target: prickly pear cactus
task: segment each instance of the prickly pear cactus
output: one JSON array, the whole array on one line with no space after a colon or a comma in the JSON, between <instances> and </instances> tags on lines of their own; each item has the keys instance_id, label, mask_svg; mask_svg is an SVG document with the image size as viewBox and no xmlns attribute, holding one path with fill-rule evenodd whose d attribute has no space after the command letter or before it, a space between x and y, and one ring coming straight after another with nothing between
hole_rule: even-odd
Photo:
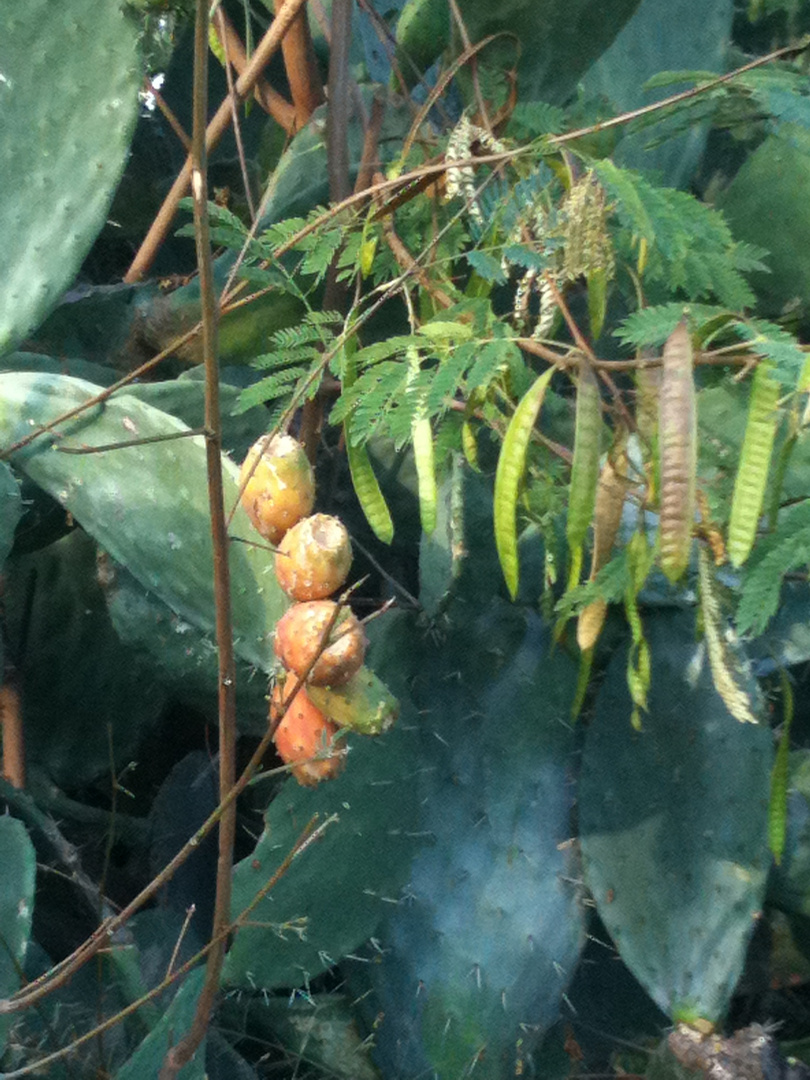
<instances>
[{"instance_id":1,"label":"prickly pear cactus","mask_svg":"<svg viewBox=\"0 0 810 1080\"><path fill-rule=\"evenodd\" d=\"M770 859L766 831L773 741L768 727L737 722L729 713L715 689L702 646L696 643L694 613L671 609L649 615L644 624L652 655L651 690L641 732L632 729L625 652L614 656L596 702L596 714L587 734L578 802L586 883L623 959L659 1007L674 1020L720 1019L741 972L750 935L761 911Z\"/></svg>"},{"instance_id":2,"label":"prickly pear cactus","mask_svg":"<svg viewBox=\"0 0 810 1080\"><path fill-rule=\"evenodd\" d=\"M375 1029L376 1055L385 1075L405 1080L427 1074L450 1080L473 1071L482 1078L512 1077L528 1057L533 1043L556 1018L562 995L575 966L582 940L582 917L563 844L570 836L572 732L567 720L575 682L574 666L562 653L551 654L551 634L536 614L496 603L477 619L465 605L455 605L445 639L427 642L417 689L422 715L422 740L415 770L422 810L418 828L425 840L399 904L392 911L363 970L375 989L370 1008L385 1016Z\"/></svg>"},{"instance_id":3,"label":"prickly pear cactus","mask_svg":"<svg viewBox=\"0 0 810 1080\"><path fill-rule=\"evenodd\" d=\"M56 5L47 0L6 0L0 12L0 112L0 174L3 178L3 196L0 202L0 235L3 239L3 258L0 264L0 355L10 349L40 322L73 278L103 223L125 162L137 114L140 67L137 54L137 27L117 0L65 0Z\"/></svg>"}]
</instances>

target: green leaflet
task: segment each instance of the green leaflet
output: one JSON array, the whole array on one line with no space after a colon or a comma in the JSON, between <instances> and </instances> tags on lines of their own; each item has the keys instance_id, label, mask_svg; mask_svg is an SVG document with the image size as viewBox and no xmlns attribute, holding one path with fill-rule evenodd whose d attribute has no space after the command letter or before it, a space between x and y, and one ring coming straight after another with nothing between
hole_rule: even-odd
<instances>
[{"instance_id":1,"label":"green leaflet","mask_svg":"<svg viewBox=\"0 0 810 1080\"><path fill-rule=\"evenodd\" d=\"M747 560L754 543L757 526L762 512L774 440L779 420L778 403L781 386L773 376L773 364L763 361L758 365L752 381L748 417L735 484L729 524L727 549L731 564L738 568Z\"/></svg>"},{"instance_id":2,"label":"green leaflet","mask_svg":"<svg viewBox=\"0 0 810 1080\"><path fill-rule=\"evenodd\" d=\"M566 533L572 561L572 586L578 582L573 577L573 568L577 567L576 579L581 561L582 547L593 516L599 472L601 420L599 387L595 373L586 361L580 365L577 392L575 438L568 506Z\"/></svg>"},{"instance_id":3,"label":"green leaflet","mask_svg":"<svg viewBox=\"0 0 810 1080\"><path fill-rule=\"evenodd\" d=\"M709 551L702 543L699 547L698 570L699 574L701 611L707 651L714 685L724 704L733 717L742 723L758 723L759 719L754 710L754 703L745 683L751 681L744 665L744 659L735 648L736 637L729 639L730 628L726 626L713 578Z\"/></svg>"},{"instance_id":4,"label":"green leaflet","mask_svg":"<svg viewBox=\"0 0 810 1080\"><path fill-rule=\"evenodd\" d=\"M508 427L501 450L496 471L494 494L494 525L496 545L505 580L513 600L517 595L519 576L516 511L519 486L524 472L527 451L533 427L540 410L546 390L554 372L554 368L549 368L537 379L518 405Z\"/></svg>"},{"instance_id":5,"label":"green leaflet","mask_svg":"<svg viewBox=\"0 0 810 1080\"><path fill-rule=\"evenodd\" d=\"M769 847L778 866L781 862L785 845L788 815L788 794L790 751L790 733L794 710L794 701L791 685L786 672L782 668L781 677L784 715L782 731L771 774L771 783L768 810L768 833Z\"/></svg>"},{"instance_id":6,"label":"green leaflet","mask_svg":"<svg viewBox=\"0 0 810 1080\"><path fill-rule=\"evenodd\" d=\"M354 490L367 521L375 534L383 543L391 544L394 534L394 526L388 506L374 471L365 445L359 446L353 444L348 429L349 423L348 419L345 423L345 447Z\"/></svg>"},{"instance_id":7,"label":"green leaflet","mask_svg":"<svg viewBox=\"0 0 810 1080\"><path fill-rule=\"evenodd\" d=\"M695 512L697 452L697 420L691 339L686 322L682 320L667 340L663 353L663 370L659 402L660 510L659 532L661 569L673 583L679 579L688 565Z\"/></svg>"}]
</instances>

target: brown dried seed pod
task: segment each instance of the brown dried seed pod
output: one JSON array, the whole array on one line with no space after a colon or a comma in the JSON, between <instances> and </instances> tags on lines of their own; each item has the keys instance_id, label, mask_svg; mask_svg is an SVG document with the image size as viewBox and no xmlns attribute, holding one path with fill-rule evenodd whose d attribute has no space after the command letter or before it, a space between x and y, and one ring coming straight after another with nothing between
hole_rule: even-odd
<instances>
[{"instance_id":1,"label":"brown dried seed pod","mask_svg":"<svg viewBox=\"0 0 810 1080\"><path fill-rule=\"evenodd\" d=\"M282 588L293 600L306 601L326 598L344 584L348 575L352 559L351 545L348 533L338 518L322 514L316 514L301 521L287 532L280 544L275 561L277 579Z\"/></svg>"},{"instance_id":2,"label":"brown dried seed pod","mask_svg":"<svg viewBox=\"0 0 810 1080\"><path fill-rule=\"evenodd\" d=\"M683 320L668 338L663 351L663 372L659 403L660 510L659 528L661 569L673 583L679 579L689 563L696 504L697 436L696 394L694 385L692 345L687 325Z\"/></svg>"},{"instance_id":3,"label":"brown dried seed pod","mask_svg":"<svg viewBox=\"0 0 810 1080\"><path fill-rule=\"evenodd\" d=\"M307 680L311 685L338 686L345 684L362 666L367 645L363 627L348 608L343 608L324 643L324 634L339 605L329 599L294 604L279 621L276 627L274 645L276 655L285 667L300 677L311 667Z\"/></svg>"},{"instance_id":4,"label":"brown dried seed pod","mask_svg":"<svg viewBox=\"0 0 810 1080\"><path fill-rule=\"evenodd\" d=\"M257 531L272 543L277 544L291 527L312 511L315 495L314 477L311 466L302 447L290 435L280 434L267 441L265 437L260 438L250 449L240 469L240 486L249 477L242 493L241 501Z\"/></svg>"},{"instance_id":5,"label":"brown dried seed pod","mask_svg":"<svg viewBox=\"0 0 810 1080\"><path fill-rule=\"evenodd\" d=\"M335 777L342 767L345 755L342 747L333 745L338 729L310 700L302 688L286 707L295 680L289 680L286 689L279 683L274 687L271 698L270 713L270 722L279 722L273 737L278 754L285 763L292 766L291 771L301 785L314 786L323 780Z\"/></svg>"}]
</instances>

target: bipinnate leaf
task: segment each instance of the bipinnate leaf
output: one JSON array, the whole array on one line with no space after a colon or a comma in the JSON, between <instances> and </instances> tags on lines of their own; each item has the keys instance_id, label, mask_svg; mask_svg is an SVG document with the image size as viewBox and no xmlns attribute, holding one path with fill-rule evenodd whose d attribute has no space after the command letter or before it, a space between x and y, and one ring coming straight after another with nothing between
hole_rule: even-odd
<instances>
[{"instance_id":1,"label":"bipinnate leaf","mask_svg":"<svg viewBox=\"0 0 810 1080\"><path fill-rule=\"evenodd\" d=\"M6 352L34 329L72 281L103 224L126 159L139 107L140 64L137 52L137 25L118 0L67 0L56 8L47 0L9 0L0 11L0 105L4 121L0 127L0 173L3 179L3 197L0 203L0 234L3 238L3 258L0 264L0 354Z\"/></svg>"},{"instance_id":2,"label":"bipinnate leaf","mask_svg":"<svg viewBox=\"0 0 810 1080\"><path fill-rule=\"evenodd\" d=\"M701 1018L714 1022L724 1014L742 969L748 942L762 906L769 863L768 838L769 779L774 750L768 726L738 723L723 705L695 636L694 613L669 610L647 616L644 623L652 660L651 685L642 730L634 731L628 722L632 706L625 676L626 655L614 656L597 698L593 723L587 733L579 795L581 838L586 880L601 916L625 962L657 1004L675 1021Z\"/></svg>"}]
</instances>

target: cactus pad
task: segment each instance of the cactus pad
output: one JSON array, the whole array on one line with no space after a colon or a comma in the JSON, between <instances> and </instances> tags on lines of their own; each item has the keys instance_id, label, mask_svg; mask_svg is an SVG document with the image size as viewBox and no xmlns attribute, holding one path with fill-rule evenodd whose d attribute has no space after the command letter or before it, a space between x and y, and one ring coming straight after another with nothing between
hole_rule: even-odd
<instances>
[{"instance_id":1,"label":"cactus pad","mask_svg":"<svg viewBox=\"0 0 810 1080\"><path fill-rule=\"evenodd\" d=\"M137 27L117 0L68 0L55 6L47 0L8 0L0 15L0 107L0 174L3 178L3 197L0 203L0 227L4 248L0 272L0 354L6 352L35 328L73 279L102 226L124 165L137 115L140 68L137 53Z\"/></svg>"},{"instance_id":2,"label":"cactus pad","mask_svg":"<svg viewBox=\"0 0 810 1080\"><path fill-rule=\"evenodd\" d=\"M644 625L653 660L649 707L640 732L632 729L625 654L614 656L596 702L596 715L587 735L579 797L582 849L588 886L623 959L659 1007L674 1020L717 1019L723 1015L740 974L750 936L763 903L768 866L767 819L772 748L771 732L764 726L736 722L716 692L702 647L695 642L694 613L668 610L649 616Z\"/></svg>"}]
</instances>

